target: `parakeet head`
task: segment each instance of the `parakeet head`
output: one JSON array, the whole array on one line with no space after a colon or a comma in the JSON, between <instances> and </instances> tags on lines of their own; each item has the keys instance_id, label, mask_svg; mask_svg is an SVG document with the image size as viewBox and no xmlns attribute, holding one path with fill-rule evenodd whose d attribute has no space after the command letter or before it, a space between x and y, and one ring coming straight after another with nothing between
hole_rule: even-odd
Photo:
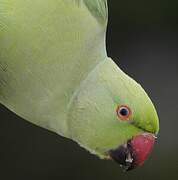
<instances>
[{"instance_id":1,"label":"parakeet head","mask_svg":"<svg viewBox=\"0 0 178 180\"><path fill-rule=\"evenodd\" d=\"M153 147L155 140L155 136L159 130L159 123L156 111L150 99L141 86L122 71L118 67L112 60L106 60L97 65L96 67L81 84L80 87L75 94L69 107L68 122L68 126L71 132L70 136L82 146L86 148L86 149L102 158L108 158L116 161L127 169L127 170L132 169L143 164Z\"/></svg>"}]
</instances>

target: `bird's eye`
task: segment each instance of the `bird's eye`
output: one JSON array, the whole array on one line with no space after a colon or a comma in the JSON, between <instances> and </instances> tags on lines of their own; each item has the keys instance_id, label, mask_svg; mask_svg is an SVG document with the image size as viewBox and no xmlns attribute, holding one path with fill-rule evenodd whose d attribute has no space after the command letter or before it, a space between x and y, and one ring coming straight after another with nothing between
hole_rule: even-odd
<instances>
[{"instance_id":1,"label":"bird's eye","mask_svg":"<svg viewBox=\"0 0 178 180\"><path fill-rule=\"evenodd\" d=\"M117 111L116 109L117 115L119 118L120 119L124 121L127 121L131 119L132 113L131 109L127 106L123 105L122 106L118 106Z\"/></svg>"}]
</instances>

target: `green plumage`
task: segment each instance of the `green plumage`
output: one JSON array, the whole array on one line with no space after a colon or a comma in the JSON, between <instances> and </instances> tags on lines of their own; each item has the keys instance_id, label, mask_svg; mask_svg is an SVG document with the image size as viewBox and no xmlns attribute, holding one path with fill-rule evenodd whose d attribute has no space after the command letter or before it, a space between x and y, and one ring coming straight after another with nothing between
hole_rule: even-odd
<instances>
[{"instance_id":1,"label":"green plumage","mask_svg":"<svg viewBox=\"0 0 178 180\"><path fill-rule=\"evenodd\" d=\"M8 108L28 121L57 133L63 136L73 139L92 152L103 158L105 150L113 148L124 142L129 138L143 131L147 131L157 133L159 128L158 119L154 106L142 88L133 80L120 70L112 60L107 57L105 42L105 38L108 13L106 0L17 0L0 0L0 102ZM134 112L134 123L132 124L118 121L115 110L119 104L126 104L132 108Z\"/></svg>"},{"instance_id":2,"label":"green plumage","mask_svg":"<svg viewBox=\"0 0 178 180\"><path fill-rule=\"evenodd\" d=\"M12 110L28 120L49 129L61 132L65 131L66 127L65 122L58 128L58 118L60 121L66 120L66 112L68 103L75 90L91 69L98 63L106 58L105 45L105 27L101 26L88 10L84 4L77 5L76 2L70 1L57 0L48 1L38 0L31 1L16 0L7 2L2 12L6 15L6 27L1 31L0 42L0 62L1 68L0 75L1 79L0 88L0 101ZM86 26L89 22L90 26Z\"/></svg>"},{"instance_id":3,"label":"green plumage","mask_svg":"<svg viewBox=\"0 0 178 180\"><path fill-rule=\"evenodd\" d=\"M107 0L93 0L95 1L87 0L81 0L84 1L85 4L92 14L94 16L102 23L106 24L107 23L108 13L107 4Z\"/></svg>"}]
</instances>

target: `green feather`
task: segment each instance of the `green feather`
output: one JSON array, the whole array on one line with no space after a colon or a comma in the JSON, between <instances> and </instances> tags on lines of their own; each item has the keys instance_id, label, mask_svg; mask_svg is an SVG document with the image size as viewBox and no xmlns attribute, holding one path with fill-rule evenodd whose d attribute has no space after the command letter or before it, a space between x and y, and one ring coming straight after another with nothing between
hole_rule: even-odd
<instances>
[{"instance_id":1,"label":"green feather","mask_svg":"<svg viewBox=\"0 0 178 180\"><path fill-rule=\"evenodd\" d=\"M104 23L106 24L107 22L108 17L108 13L107 0L75 0L77 4L77 5L81 5L82 3L83 2L89 10L93 16L95 16L99 22Z\"/></svg>"},{"instance_id":2,"label":"green feather","mask_svg":"<svg viewBox=\"0 0 178 180\"><path fill-rule=\"evenodd\" d=\"M106 27L100 25L84 5L76 6L73 0L26 0L1 0L1 14L5 14L1 22L3 28L0 32L0 102L10 109L29 121L35 124L49 129L65 136L68 136L66 123L67 113L67 107L71 97L80 83L95 66L101 61L106 59L105 35Z\"/></svg>"},{"instance_id":3,"label":"green feather","mask_svg":"<svg viewBox=\"0 0 178 180\"><path fill-rule=\"evenodd\" d=\"M0 0L0 103L30 122L76 141L82 146L93 153L103 157L108 150L116 147L136 135L144 131L146 132L157 133L159 129L159 123L157 114L153 104L150 99L141 86L125 74L111 59L107 57L105 41L107 18L107 0ZM133 123L119 121L116 112L117 105L128 105L133 111Z\"/></svg>"}]
</instances>

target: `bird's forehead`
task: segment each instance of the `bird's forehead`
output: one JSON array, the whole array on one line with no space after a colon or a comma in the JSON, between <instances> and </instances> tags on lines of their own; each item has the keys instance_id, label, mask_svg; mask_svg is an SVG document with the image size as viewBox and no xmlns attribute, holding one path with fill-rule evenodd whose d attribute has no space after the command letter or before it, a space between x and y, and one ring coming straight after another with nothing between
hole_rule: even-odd
<instances>
[{"instance_id":1,"label":"bird's forehead","mask_svg":"<svg viewBox=\"0 0 178 180\"><path fill-rule=\"evenodd\" d=\"M137 127L139 127L144 130L149 132L156 133L159 131L159 122L157 113L153 104L151 100L148 96L147 94L139 84L137 84L133 86L133 89L130 84L130 89L127 85L127 88L121 94L120 92L115 95L115 101L116 105L125 105L132 109L132 120Z\"/></svg>"}]
</instances>

